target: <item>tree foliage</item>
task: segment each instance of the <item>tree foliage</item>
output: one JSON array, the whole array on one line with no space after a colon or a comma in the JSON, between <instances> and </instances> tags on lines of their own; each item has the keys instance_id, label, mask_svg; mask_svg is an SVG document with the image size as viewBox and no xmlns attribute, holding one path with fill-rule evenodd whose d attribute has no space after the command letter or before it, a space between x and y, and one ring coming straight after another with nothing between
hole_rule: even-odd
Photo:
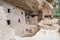
<instances>
[{"instance_id":1,"label":"tree foliage","mask_svg":"<svg viewBox=\"0 0 60 40\"><path fill-rule=\"evenodd\" d=\"M58 9L53 13L55 13L54 17L59 18L60 18L60 0L58 0L57 6L58 4Z\"/></svg>"}]
</instances>

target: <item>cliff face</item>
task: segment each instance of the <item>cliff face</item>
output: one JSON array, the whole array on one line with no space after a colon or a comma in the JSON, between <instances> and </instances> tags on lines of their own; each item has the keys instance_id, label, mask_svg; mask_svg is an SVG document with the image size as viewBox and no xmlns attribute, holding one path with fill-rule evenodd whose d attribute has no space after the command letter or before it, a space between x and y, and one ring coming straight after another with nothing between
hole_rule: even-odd
<instances>
[{"instance_id":1,"label":"cliff face","mask_svg":"<svg viewBox=\"0 0 60 40\"><path fill-rule=\"evenodd\" d=\"M25 10L26 12L26 10L31 11L37 10L38 8L39 3L35 0L4 0L16 6Z\"/></svg>"},{"instance_id":2,"label":"cliff face","mask_svg":"<svg viewBox=\"0 0 60 40\"><path fill-rule=\"evenodd\" d=\"M26 10L31 11L36 11L42 8L42 5L45 5L48 4L48 5L46 8L45 6L46 10L48 6L49 7L49 6L50 3L51 5L57 1L55 0L4 0L16 6L25 10L26 12ZM49 10L50 8L48 8ZM45 3L46 3L46 4L45 4Z\"/></svg>"}]
</instances>

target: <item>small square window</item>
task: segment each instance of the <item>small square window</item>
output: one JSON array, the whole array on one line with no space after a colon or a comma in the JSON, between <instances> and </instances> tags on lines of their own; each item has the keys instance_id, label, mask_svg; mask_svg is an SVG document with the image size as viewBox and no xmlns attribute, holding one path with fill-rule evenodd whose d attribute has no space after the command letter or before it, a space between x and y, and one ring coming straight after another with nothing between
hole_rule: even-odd
<instances>
[{"instance_id":1,"label":"small square window","mask_svg":"<svg viewBox=\"0 0 60 40\"><path fill-rule=\"evenodd\" d=\"M8 13L10 13L10 9L8 9Z\"/></svg>"},{"instance_id":2,"label":"small square window","mask_svg":"<svg viewBox=\"0 0 60 40\"><path fill-rule=\"evenodd\" d=\"M23 12L20 13L23 15Z\"/></svg>"},{"instance_id":3,"label":"small square window","mask_svg":"<svg viewBox=\"0 0 60 40\"><path fill-rule=\"evenodd\" d=\"M27 17L28 19L30 18L28 17Z\"/></svg>"},{"instance_id":4,"label":"small square window","mask_svg":"<svg viewBox=\"0 0 60 40\"><path fill-rule=\"evenodd\" d=\"M19 24L20 23L20 19L18 19Z\"/></svg>"},{"instance_id":5,"label":"small square window","mask_svg":"<svg viewBox=\"0 0 60 40\"><path fill-rule=\"evenodd\" d=\"M7 25L10 25L10 20L7 20Z\"/></svg>"}]
</instances>

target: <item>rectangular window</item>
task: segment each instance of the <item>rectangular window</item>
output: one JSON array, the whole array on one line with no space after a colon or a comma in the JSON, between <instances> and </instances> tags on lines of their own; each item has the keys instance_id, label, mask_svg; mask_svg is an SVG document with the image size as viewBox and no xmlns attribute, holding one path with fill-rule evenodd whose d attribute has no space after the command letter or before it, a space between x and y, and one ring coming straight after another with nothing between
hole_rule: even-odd
<instances>
[{"instance_id":1,"label":"rectangular window","mask_svg":"<svg viewBox=\"0 0 60 40\"><path fill-rule=\"evenodd\" d=\"M8 21L7 19L7 25L10 25L11 24L9 19Z\"/></svg>"},{"instance_id":2,"label":"rectangular window","mask_svg":"<svg viewBox=\"0 0 60 40\"><path fill-rule=\"evenodd\" d=\"M10 13L10 9L8 9L8 13Z\"/></svg>"},{"instance_id":3,"label":"rectangular window","mask_svg":"<svg viewBox=\"0 0 60 40\"><path fill-rule=\"evenodd\" d=\"M23 12L20 13L23 15Z\"/></svg>"},{"instance_id":4,"label":"rectangular window","mask_svg":"<svg viewBox=\"0 0 60 40\"><path fill-rule=\"evenodd\" d=\"M19 24L20 23L20 19L18 19Z\"/></svg>"}]
</instances>

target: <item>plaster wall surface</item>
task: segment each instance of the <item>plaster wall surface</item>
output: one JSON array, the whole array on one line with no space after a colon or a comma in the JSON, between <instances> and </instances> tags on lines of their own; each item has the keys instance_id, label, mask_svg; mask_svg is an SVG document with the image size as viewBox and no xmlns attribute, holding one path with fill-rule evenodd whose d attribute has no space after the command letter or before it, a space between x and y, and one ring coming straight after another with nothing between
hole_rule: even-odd
<instances>
[{"instance_id":1,"label":"plaster wall surface","mask_svg":"<svg viewBox=\"0 0 60 40\"><path fill-rule=\"evenodd\" d=\"M16 7L6 2L2 1L0 1L1 6L3 6L4 10L4 11L7 15L6 18L7 16L6 23L8 19L9 21L10 19L10 25L8 25L16 31L20 30L18 31L21 33L20 31L22 31L24 27L25 23L25 12L23 10ZM8 9L10 9L10 13L8 13ZM20 19L20 23L19 21Z\"/></svg>"}]
</instances>

